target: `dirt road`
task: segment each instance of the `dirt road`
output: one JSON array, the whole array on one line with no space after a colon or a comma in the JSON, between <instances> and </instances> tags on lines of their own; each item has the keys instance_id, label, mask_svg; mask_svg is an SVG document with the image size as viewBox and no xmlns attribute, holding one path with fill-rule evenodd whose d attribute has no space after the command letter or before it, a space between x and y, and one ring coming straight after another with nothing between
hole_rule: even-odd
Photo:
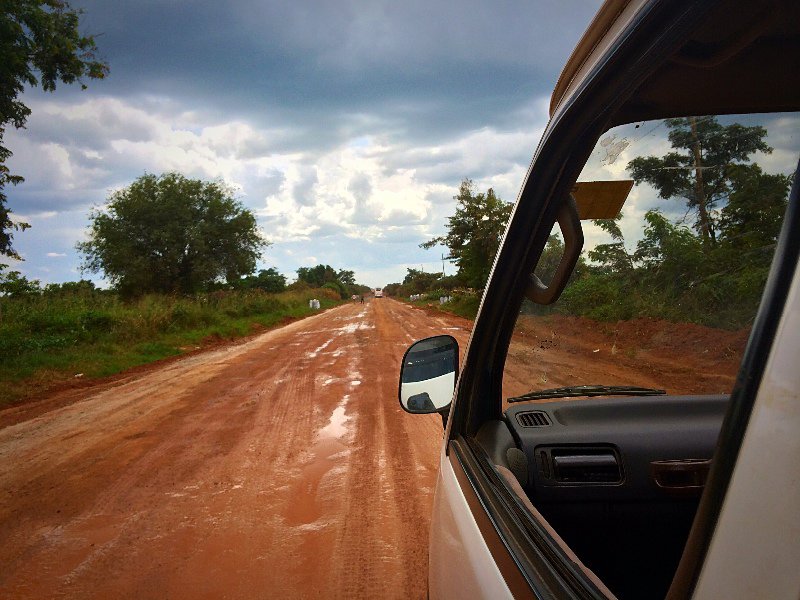
<instances>
[{"instance_id":1,"label":"dirt road","mask_svg":"<svg viewBox=\"0 0 800 600\"><path fill-rule=\"evenodd\" d=\"M415 339L442 332L453 334L464 347L472 322L443 314L430 314L384 297L367 304L346 305L231 346L194 355L85 389L68 391L39 403L0 412L0 598L417 598L425 596L429 521L442 427L438 415L407 415L396 401L398 368L404 349ZM660 385L676 393L706 393L730 390L747 334L645 320L603 325L570 316L524 320L509 352L507 384L513 393L576 381Z\"/></svg>"},{"instance_id":2,"label":"dirt road","mask_svg":"<svg viewBox=\"0 0 800 600\"><path fill-rule=\"evenodd\" d=\"M411 416L401 411L396 399L398 366L404 349L415 339L446 330L465 343L471 323L451 316L430 316L387 298L368 303L346 305L264 334L241 344L196 355L71 397L70 403L36 416L35 406L5 417L5 421L21 421L0 431L0 598L102 598L425 597L428 523L442 426L439 416Z\"/></svg>"}]
</instances>

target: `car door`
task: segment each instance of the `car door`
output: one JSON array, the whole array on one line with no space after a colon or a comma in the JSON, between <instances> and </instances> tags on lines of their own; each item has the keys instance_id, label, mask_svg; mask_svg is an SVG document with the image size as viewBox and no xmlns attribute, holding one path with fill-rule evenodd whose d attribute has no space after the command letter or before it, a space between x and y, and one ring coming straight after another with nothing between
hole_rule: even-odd
<instances>
[{"instance_id":1,"label":"car door","mask_svg":"<svg viewBox=\"0 0 800 600\"><path fill-rule=\"evenodd\" d=\"M515 481L514 449L522 451L503 411L504 374L518 316L525 298L531 296L531 277L558 219L563 232L572 228L564 212L579 175L600 138L611 126L667 117L795 110L800 109L797 87L790 82L798 56L780 51L775 38L797 44L797 7L787 1L747 8L737 2L659 2L607 3L581 44L586 52L564 70L569 75L554 95L552 118L535 155L488 284L462 366L445 435L431 528L430 597L606 597L615 593L583 562ZM772 267L721 427L713 463L670 597L712 597L718 591L749 598L734 581L720 588L725 570L743 560L742 540L755 538L759 528L741 529L739 525L759 490L759 481L772 482L771 492L788 498L760 542L792 561L797 555L797 535L778 535L782 523L796 527L797 485L790 472L798 460L797 445L778 435L768 447L759 445L778 418L797 424L797 410L769 411L770 403L790 404L800 381L784 357L796 356L796 273L798 246L797 183L796 177ZM797 592L797 578L781 560L779 593ZM543 287L557 297L565 282L557 278ZM766 457L781 455L772 474ZM758 470L771 476L760 479L742 469ZM716 49L703 47L712 39L721 39ZM694 90L681 89L679 83L692 81ZM771 10L781 18L764 17ZM568 247L563 260L572 261Z\"/></svg>"}]
</instances>

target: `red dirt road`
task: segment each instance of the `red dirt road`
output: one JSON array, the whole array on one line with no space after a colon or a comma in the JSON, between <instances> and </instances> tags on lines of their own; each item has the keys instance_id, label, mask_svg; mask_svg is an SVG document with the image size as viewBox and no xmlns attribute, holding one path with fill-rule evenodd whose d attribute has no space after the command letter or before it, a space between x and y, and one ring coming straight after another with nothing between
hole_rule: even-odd
<instances>
[{"instance_id":1,"label":"red dirt road","mask_svg":"<svg viewBox=\"0 0 800 600\"><path fill-rule=\"evenodd\" d=\"M472 323L456 317L433 316L386 298L369 303L343 306L259 336L244 343L195 355L106 385L79 391L69 404L39 414L35 406L5 412L3 422L19 421L0 430L0 598L104 598L425 597L428 527L442 427L439 416L413 416L402 412L396 399L398 370L403 351L413 340L447 330L465 343Z\"/></svg>"},{"instance_id":2,"label":"red dirt road","mask_svg":"<svg viewBox=\"0 0 800 600\"><path fill-rule=\"evenodd\" d=\"M396 399L398 368L404 349L415 339L442 332L454 334L464 348L472 322L444 314L430 314L386 298L367 303L346 305L263 334L240 344L196 354L85 389L66 391L40 402L0 412L0 598L424 598L427 573L427 540L442 427L438 415L414 416L402 412ZM557 317L525 320L509 351L508 393L574 382L659 384L674 392L704 393L730 390L746 334L645 321L603 326L576 318Z\"/></svg>"}]
</instances>

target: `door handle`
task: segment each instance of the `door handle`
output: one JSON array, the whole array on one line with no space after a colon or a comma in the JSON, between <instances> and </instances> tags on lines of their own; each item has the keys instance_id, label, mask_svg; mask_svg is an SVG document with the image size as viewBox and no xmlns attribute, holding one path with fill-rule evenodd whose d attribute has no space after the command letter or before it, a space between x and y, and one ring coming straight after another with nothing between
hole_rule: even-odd
<instances>
[{"instance_id":1,"label":"door handle","mask_svg":"<svg viewBox=\"0 0 800 600\"><path fill-rule=\"evenodd\" d=\"M712 463L711 459L678 459L674 460L651 461L650 466L651 476L657 487L670 496L681 497L692 497L701 495Z\"/></svg>"}]
</instances>

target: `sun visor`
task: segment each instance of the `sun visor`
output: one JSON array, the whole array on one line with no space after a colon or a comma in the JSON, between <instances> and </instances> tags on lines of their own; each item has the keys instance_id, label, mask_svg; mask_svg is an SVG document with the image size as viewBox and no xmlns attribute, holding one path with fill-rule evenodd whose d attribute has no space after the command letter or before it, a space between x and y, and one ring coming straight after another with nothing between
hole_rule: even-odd
<instances>
[{"instance_id":1,"label":"sun visor","mask_svg":"<svg viewBox=\"0 0 800 600\"><path fill-rule=\"evenodd\" d=\"M628 196L634 184L634 180L614 180L610 181L593 181L577 182L573 188L572 193L576 203L578 215L581 220L605 219L613 219L618 215Z\"/></svg>"}]
</instances>

